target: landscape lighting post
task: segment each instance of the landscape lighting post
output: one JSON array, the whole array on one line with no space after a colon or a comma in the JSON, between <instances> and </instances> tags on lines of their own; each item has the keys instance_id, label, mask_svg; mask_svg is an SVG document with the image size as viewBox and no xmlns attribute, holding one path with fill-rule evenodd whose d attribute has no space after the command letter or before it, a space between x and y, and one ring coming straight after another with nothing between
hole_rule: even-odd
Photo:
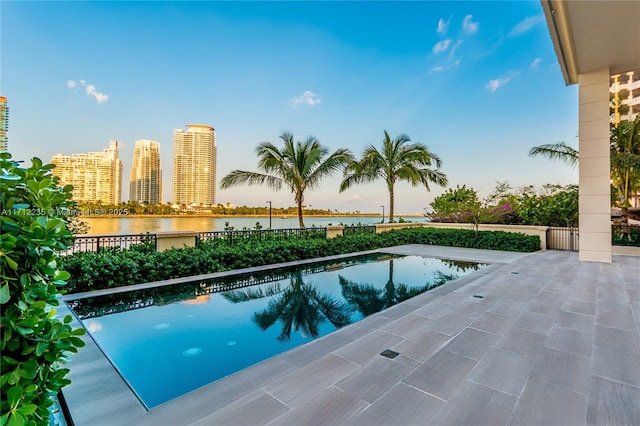
<instances>
[{"instance_id":1,"label":"landscape lighting post","mask_svg":"<svg viewBox=\"0 0 640 426\"><path fill-rule=\"evenodd\" d=\"M266 201L269 205L269 229L272 229L272 202L270 201Z\"/></svg>"},{"instance_id":2,"label":"landscape lighting post","mask_svg":"<svg viewBox=\"0 0 640 426\"><path fill-rule=\"evenodd\" d=\"M385 211L385 206L383 205L379 206L382 207L382 223L384 223Z\"/></svg>"}]
</instances>

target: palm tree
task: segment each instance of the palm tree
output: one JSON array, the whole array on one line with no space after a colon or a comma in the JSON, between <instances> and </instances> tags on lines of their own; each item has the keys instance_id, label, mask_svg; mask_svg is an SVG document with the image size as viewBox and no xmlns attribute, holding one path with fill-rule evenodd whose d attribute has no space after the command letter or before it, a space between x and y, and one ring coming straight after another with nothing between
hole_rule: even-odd
<instances>
[{"instance_id":1,"label":"palm tree","mask_svg":"<svg viewBox=\"0 0 640 426\"><path fill-rule=\"evenodd\" d=\"M343 180L340 187L340 193L356 184L373 182L380 177L386 182L390 198L389 221L393 222L394 212L394 188L397 181L406 181L415 186L422 184L428 191L431 182L441 186L446 186L448 182L445 174L440 169L442 162L437 155L429 151L425 145L417 143L411 143L408 135L401 135L392 140L385 129L382 151L378 151L372 144L364 149L362 159L358 161L353 160L345 167ZM435 170L431 167L435 165Z\"/></svg>"},{"instance_id":2,"label":"palm tree","mask_svg":"<svg viewBox=\"0 0 640 426\"><path fill-rule=\"evenodd\" d=\"M564 163L575 169L578 163L578 150L575 149L563 142L559 142L554 144L546 144L532 147L529 152L529 157L542 156L552 160L556 160Z\"/></svg>"},{"instance_id":3,"label":"palm tree","mask_svg":"<svg viewBox=\"0 0 640 426\"><path fill-rule=\"evenodd\" d=\"M256 149L258 157L258 166L264 173L239 170L234 170L224 177L221 182L221 188L225 189L235 186L242 185L265 184L272 189L280 190L283 185L289 188L294 196L297 207L300 228L304 228L303 217L303 211L304 193L307 188L312 189L317 187L324 178L331 175L354 159L349 149L339 149L327 157L328 149L320 144L318 140L312 136L307 137L303 142L295 142L291 133L285 132L280 137L284 143L284 148L281 150L270 142L261 142Z\"/></svg>"},{"instance_id":4,"label":"palm tree","mask_svg":"<svg viewBox=\"0 0 640 426\"><path fill-rule=\"evenodd\" d=\"M630 207L629 199L631 194L640 190L640 115L637 115L633 121L629 121L625 120L611 127L611 142L610 147L611 169L611 176L620 198L622 210L623 221L628 223L628 207Z\"/></svg>"}]
</instances>

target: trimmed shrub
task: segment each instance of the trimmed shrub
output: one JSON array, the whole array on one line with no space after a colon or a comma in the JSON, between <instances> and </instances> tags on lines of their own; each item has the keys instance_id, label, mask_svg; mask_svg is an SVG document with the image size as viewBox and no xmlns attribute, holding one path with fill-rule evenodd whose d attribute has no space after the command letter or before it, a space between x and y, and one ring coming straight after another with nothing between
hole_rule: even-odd
<instances>
[{"instance_id":1,"label":"trimmed shrub","mask_svg":"<svg viewBox=\"0 0 640 426\"><path fill-rule=\"evenodd\" d=\"M380 234L361 233L330 239L299 239L280 241L272 240L243 242L229 245L223 240L211 240L200 243L199 247L167 250L163 252L143 253L133 250L112 250L95 253L84 252L71 255L64 258L65 268L71 273L69 292L81 292L196 275L333 255L350 253L407 244L422 244L526 252L538 251L540 242L539 237L499 231L482 231L477 233L471 230L422 228L390 230Z\"/></svg>"}]
</instances>

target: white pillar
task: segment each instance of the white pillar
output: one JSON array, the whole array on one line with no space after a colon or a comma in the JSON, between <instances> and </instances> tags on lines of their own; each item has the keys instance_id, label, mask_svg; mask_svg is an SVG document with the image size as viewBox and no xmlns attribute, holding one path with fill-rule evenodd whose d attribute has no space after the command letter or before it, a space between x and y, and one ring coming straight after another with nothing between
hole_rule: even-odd
<instances>
[{"instance_id":1,"label":"white pillar","mask_svg":"<svg viewBox=\"0 0 640 426\"><path fill-rule=\"evenodd\" d=\"M611 263L612 258L611 237L611 225L610 176L609 93L610 81L609 68L579 75L579 239L579 260Z\"/></svg>"}]
</instances>

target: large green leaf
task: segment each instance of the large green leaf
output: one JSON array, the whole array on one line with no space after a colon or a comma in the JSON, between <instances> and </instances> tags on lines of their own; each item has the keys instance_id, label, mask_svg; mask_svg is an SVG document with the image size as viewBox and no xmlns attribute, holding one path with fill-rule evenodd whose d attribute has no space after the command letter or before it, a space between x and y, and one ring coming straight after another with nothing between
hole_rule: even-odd
<instances>
[{"instance_id":1,"label":"large green leaf","mask_svg":"<svg viewBox=\"0 0 640 426\"><path fill-rule=\"evenodd\" d=\"M9 301L11 296L8 284L3 285L5 286L0 287L0 304L4 304L8 302Z\"/></svg>"}]
</instances>

